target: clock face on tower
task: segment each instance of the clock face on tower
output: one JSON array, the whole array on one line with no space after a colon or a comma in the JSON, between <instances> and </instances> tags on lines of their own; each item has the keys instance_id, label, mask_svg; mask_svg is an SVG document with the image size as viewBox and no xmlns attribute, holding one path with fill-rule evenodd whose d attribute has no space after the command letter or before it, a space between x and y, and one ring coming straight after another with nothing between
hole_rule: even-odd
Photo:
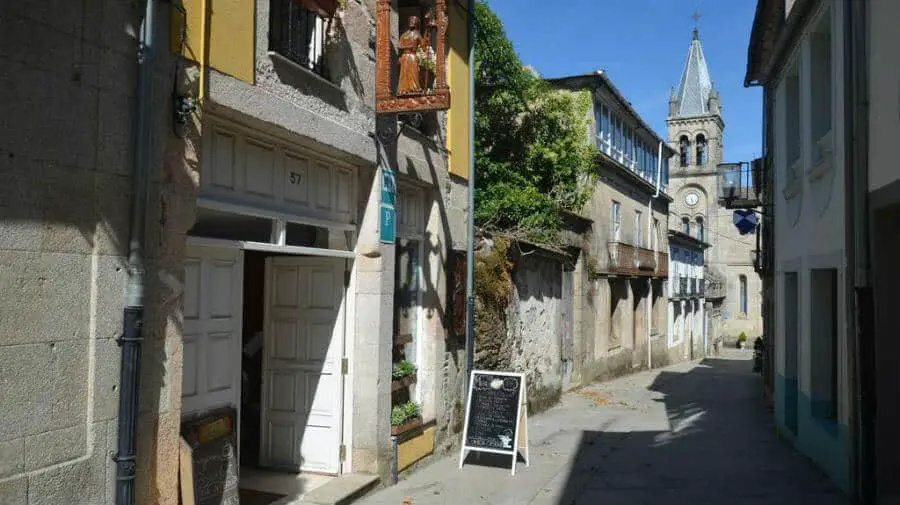
<instances>
[{"instance_id":1,"label":"clock face on tower","mask_svg":"<svg viewBox=\"0 0 900 505\"><path fill-rule=\"evenodd\" d=\"M686 205L692 207L696 205L699 201L699 196L694 192L690 192L684 197L684 201Z\"/></svg>"}]
</instances>

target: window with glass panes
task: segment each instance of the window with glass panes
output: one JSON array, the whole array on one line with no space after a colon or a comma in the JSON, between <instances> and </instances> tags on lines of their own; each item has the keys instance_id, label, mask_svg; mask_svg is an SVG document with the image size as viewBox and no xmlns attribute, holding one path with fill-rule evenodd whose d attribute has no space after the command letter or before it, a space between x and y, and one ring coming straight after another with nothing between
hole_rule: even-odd
<instances>
[{"instance_id":1,"label":"window with glass panes","mask_svg":"<svg viewBox=\"0 0 900 505\"><path fill-rule=\"evenodd\" d=\"M626 125L624 128L625 140L624 164L629 167L633 166L632 165L633 157L633 141L632 132L630 128Z\"/></svg>"},{"instance_id":2,"label":"window with glass panes","mask_svg":"<svg viewBox=\"0 0 900 505\"><path fill-rule=\"evenodd\" d=\"M644 142L639 135L639 130L631 128L623 119L615 114L610 107L602 103L597 103L595 120L597 125L596 144L599 150L629 168L649 182L655 183L658 159L656 148L659 144ZM668 180L667 174L664 180Z\"/></svg>"},{"instance_id":3,"label":"window with glass panes","mask_svg":"<svg viewBox=\"0 0 900 505\"><path fill-rule=\"evenodd\" d=\"M610 111L605 105L601 107L601 126L602 136L601 140L604 152L608 154L610 151L612 134L611 134Z\"/></svg>"}]
</instances>

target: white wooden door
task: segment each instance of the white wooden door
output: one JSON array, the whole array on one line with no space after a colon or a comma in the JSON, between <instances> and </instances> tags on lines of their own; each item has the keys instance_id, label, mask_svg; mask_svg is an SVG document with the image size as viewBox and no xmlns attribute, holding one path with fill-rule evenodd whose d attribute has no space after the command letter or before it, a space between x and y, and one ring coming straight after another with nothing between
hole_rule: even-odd
<instances>
[{"instance_id":1,"label":"white wooden door","mask_svg":"<svg viewBox=\"0 0 900 505\"><path fill-rule=\"evenodd\" d=\"M240 402L240 384L242 313L243 253L237 249L202 247L188 248L185 261L183 347L182 414L205 412L219 407L230 406L238 407Z\"/></svg>"},{"instance_id":2,"label":"white wooden door","mask_svg":"<svg viewBox=\"0 0 900 505\"><path fill-rule=\"evenodd\" d=\"M266 267L266 312L263 369L263 393L261 462L265 466L334 474L339 474L342 413L342 367L344 328L344 274L347 261L340 259L293 257L277 257L268 259Z\"/></svg>"}]
</instances>

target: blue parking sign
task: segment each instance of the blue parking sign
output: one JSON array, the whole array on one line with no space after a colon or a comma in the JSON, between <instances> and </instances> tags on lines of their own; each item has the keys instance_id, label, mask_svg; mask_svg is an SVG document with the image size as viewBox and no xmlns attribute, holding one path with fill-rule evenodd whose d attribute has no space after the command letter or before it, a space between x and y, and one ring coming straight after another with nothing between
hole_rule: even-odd
<instances>
[{"instance_id":1,"label":"blue parking sign","mask_svg":"<svg viewBox=\"0 0 900 505\"><path fill-rule=\"evenodd\" d=\"M396 222L395 209L389 205L382 204L380 207L380 242L388 244L393 244L395 241L395 234Z\"/></svg>"}]
</instances>

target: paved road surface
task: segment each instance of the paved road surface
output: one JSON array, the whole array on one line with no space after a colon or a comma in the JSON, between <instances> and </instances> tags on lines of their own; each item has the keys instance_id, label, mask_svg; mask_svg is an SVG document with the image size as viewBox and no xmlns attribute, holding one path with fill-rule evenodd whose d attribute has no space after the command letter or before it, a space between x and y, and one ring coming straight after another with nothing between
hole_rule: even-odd
<instances>
[{"instance_id":1,"label":"paved road surface","mask_svg":"<svg viewBox=\"0 0 900 505\"><path fill-rule=\"evenodd\" d=\"M730 505L845 505L849 503L811 463L793 450L787 442L777 438L771 415L760 401L760 378L751 371L750 351L727 350L724 356L697 363L685 363L596 385L564 396L559 406L530 419L532 463L528 468L521 462L513 478L508 468L494 467L491 457L469 457L462 470L457 469L457 457L444 458L392 486L373 493L356 503L363 505L402 505L407 497L409 505L510 505L514 504L557 505L725 504Z\"/></svg>"}]
</instances>

